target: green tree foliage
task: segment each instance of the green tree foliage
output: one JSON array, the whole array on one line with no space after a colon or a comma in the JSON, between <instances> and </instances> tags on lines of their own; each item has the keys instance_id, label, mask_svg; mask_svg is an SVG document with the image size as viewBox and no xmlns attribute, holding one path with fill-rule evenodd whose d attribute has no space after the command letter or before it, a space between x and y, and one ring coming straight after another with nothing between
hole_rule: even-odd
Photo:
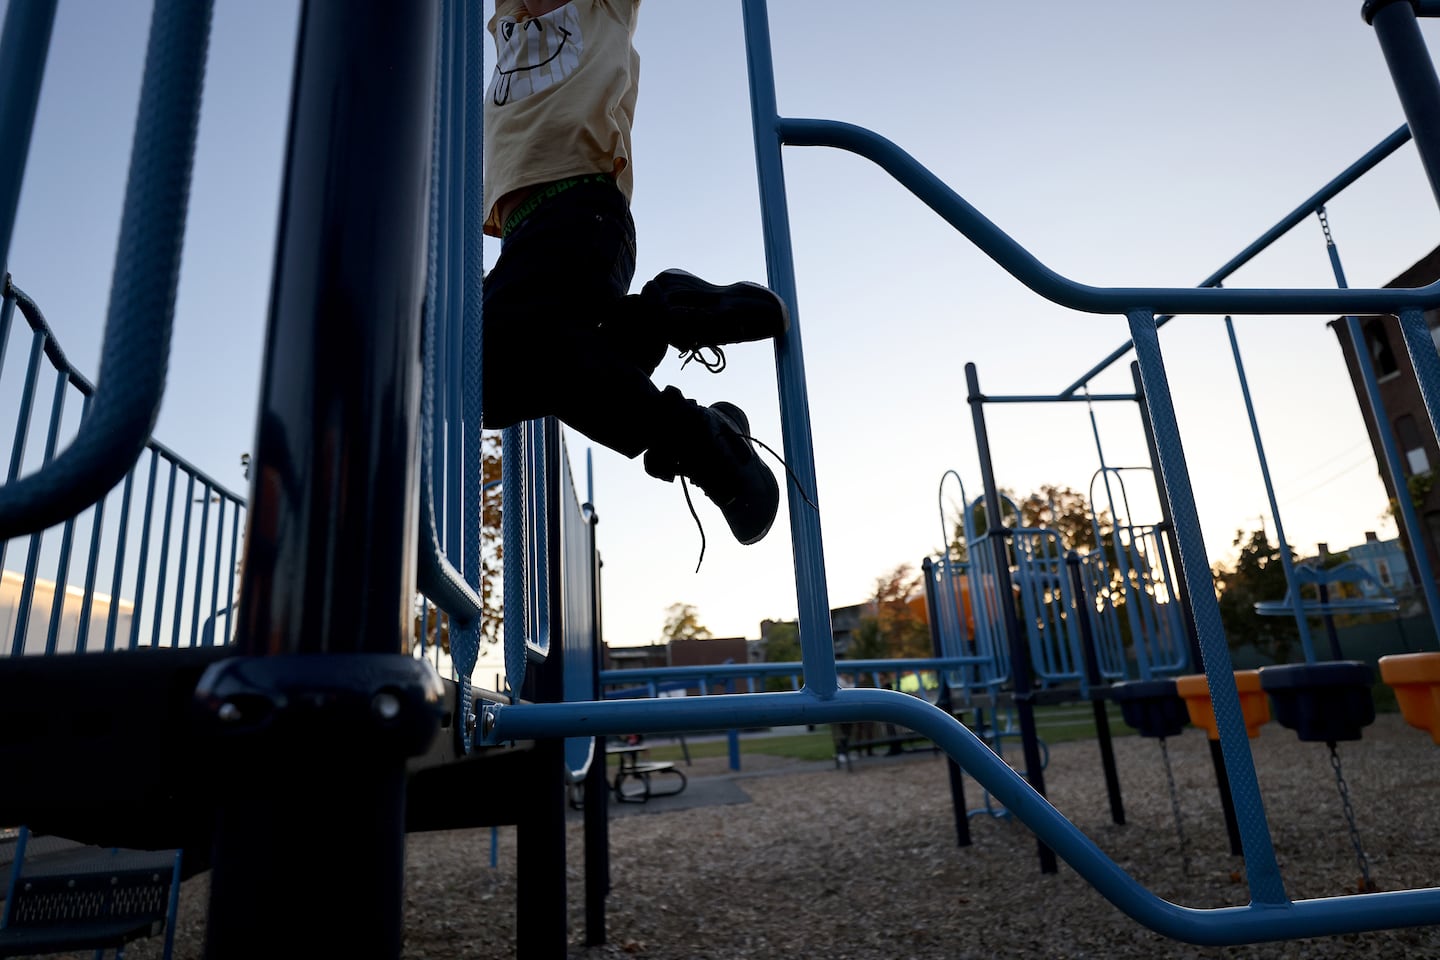
<instances>
[{"instance_id":1,"label":"green tree foliage","mask_svg":"<svg viewBox=\"0 0 1440 960\"><path fill-rule=\"evenodd\" d=\"M1060 534L1064 548L1083 552L1094 549L1096 545L1095 526L1092 522L1091 513L1085 496L1072 488L1046 484L1020 501L1023 525L1027 527L1042 527L1056 530ZM1111 526L1107 512L1101 511L1100 518L1101 533L1108 532Z\"/></svg>"},{"instance_id":2,"label":"green tree foliage","mask_svg":"<svg viewBox=\"0 0 1440 960\"><path fill-rule=\"evenodd\" d=\"M1002 514L1007 525L1014 522L1015 512L1009 501L1016 501L1020 507L1020 526L1053 528L1060 533L1065 547L1083 552L1095 548L1096 540L1088 502L1083 494L1069 487L1045 484L1023 498L1017 497L1013 490L1002 489ZM952 500L950 514L956 517L949 546L953 558L964 560L967 556L961 519L961 508ZM988 516L982 503L977 506L973 520L976 536L983 535L988 528ZM1107 511L1102 511L1099 516L1102 535L1109 534L1113 527Z\"/></svg>"},{"instance_id":3,"label":"green tree foliage","mask_svg":"<svg viewBox=\"0 0 1440 960\"><path fill-rule=\"evenodd\" d=\"M1417 514L1424 514L1425 501L1436 482L1436 474L1434 470L1410 475L1406 480L1407 491L1412 505ZM1393 498L1389 498L1387 512L1388 516L1394 518L1400 516L1399 503Z\"/></svg>"},{"instance_id":4,"label":"green tree foliage","mask_svg":"<svg viewBox=\"0 0 1440 960\"><path fill-rule=\"evenodd\" d=\"M668 607L662 633L665 639L673 641L691 639L703 640L712 638L712 632L700 622L697 609L694 605L686 603L675 603Z\"/></svg>"},{"instance_id":5,"label":"green tree foliage","mask_svg":"<svg viewBox=\"0 0 1440 960\"><path fill-rule=\"evenodd\" d=\"M871 602L875 613L861 618L860 625L847 653L850 659L924 658L933 655L930 634L921 603L911 603L919 591L920 578L911 565L905 562L877 579Z\"/></svg>"},{"instance_id":6,"label":"green tree foliage","mask_svg":"<svg viewBox=\"0 0 1440 960\"><path fill-rule=\"evenodd\" d=\"M1231 648L1253 645L1262 653L1281 663L1289 662L1299 631L1293 619L1284 617L1262 617L1255 613L1255 602L1280 600L1285 596L1287 585L1278 547L1272 545L1262 529L1247 534L1237 529L1233 543L1240 551L1232 567L1218 564L1211 570L1217 591L1222 622Z\"/></svg>"},{"instance_id":7,"label":"green tree foliage","mask_svg":"<svg viewBox=\"0 0 1440 960\"><path fill-rule=\"evenodd\" d=\"M793 622L772 623L769 628L764 651L764 658L766 662L774 663L797 662L803 659L797 623ZM788 691L793 688L789 678L771 677L766 680L766 691Z\"/></svg>"},{"instance_id":8,"label":"green tree foliage","mask_svg":"<svg viewBox=\"0 0 1440 960\"><path fill-rule=\"evenodd\" d=\"M483 612L481 630L482 643L498 644L503 634L504 604L501 586L503 581L502 498L500 486L491 484L500 479L502 455L500 433L482 434L481 568L479 590ZM413 621L413 644L418 648L421 642L422 626L426 645L438 642L443 652L449 654L449 619L417 593Z\"/></svg>"}]
</instances>

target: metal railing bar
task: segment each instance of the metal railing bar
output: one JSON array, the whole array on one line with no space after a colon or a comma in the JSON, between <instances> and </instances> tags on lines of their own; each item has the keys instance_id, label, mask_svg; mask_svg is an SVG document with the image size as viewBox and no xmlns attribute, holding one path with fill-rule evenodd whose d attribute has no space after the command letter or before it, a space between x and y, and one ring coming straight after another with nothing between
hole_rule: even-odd
<instances>
[{"instance_id":1,"label":"metal railing bar","mask_svg":"<svg viewBox=\"0 0 1440 960\"><path fill-rule=\"evenodd\" d=\"M1213 287L1221 283L1291 229L1303 221L1412 138L1408 125L1402 125L1331 181L1293 210L1238 254L1200 283L1199 287ZM1133 349L1133 341L1129 339L1061 392L1068 395L1080 389L1088 382ZM1157 316L1155 325L1162 326L1174 318L1174 314Z\"/></svg>"},{"instance_id":2,"label":"metal railing bar","mask_svg":"<svg viewBox=\"0 0 1440 960\"><path fill-rule=\"evenodd\" d=\"M194 500L195 478L194 474L187 474L187 481L180 538L180 546L175 583L175 608L172 620L173 624L171 646L178 649L181 645L181 629L184 615L186 580L190 543L190 532ZM194 638L192 634L191 643L185 646L193 644Z\"/></svg>"},{"instance_id":3,"label":"metal railing bar","mask_svg":"<svg viewBox=\"0 0 1440 960\"><path fill-rule=\"evenodd\" d=\"M152 451L143 517L140 552L137 567L137 577L129 645L132 650L138 648L144 607L144 594L148 568L148 557L151 538L154 503L158 478L159 451Z\"/></svg>"},{"instance_id":4,"label":"metal railing bar","mask_svg":"<svg viewBox=\"0 0 1440 960\"><path fill-rule=\"evenodd\" d=\"M1005 395L999 396L983 395L977 398L987 404L1020 403L1049 403L1126 401L1137 402L1140 398L1133 394L1095 394L1088 397L1068 394L1058 395Z\"/></svg>"},{"instance_id":5,"label":"metal railing bar","mask_svg":"<svg viewBox=\"0 0 1440 960\"><path fill-rule=\"evenodd\" d=\"M235 602L235 586L238 579L237 560L238 545L240 538L239 518L240 520L240 507L237 505L232 521L230 544L230 555L228 569L227 605L225 609L225 636L227 644L232 635L231 630L231 618Z\"/></svg>"},{"instance_id":6,"label":"metal railing bar","mask_svg":"<svg viewBox=\"0 0 1440 960\"><path fill-rule=\"evenodd\" d=\"M20 656L24 652L39 565L40 553L43 531L37 531L29 536L26 566L17 610L15 635L12 644L12 656ZM57 445L64 402L64 375L57 378L46 442L42 458L42 464L50 461ZM30 402L38 385L27 376L27 392L21 404L25 415L22 430L28 429ZM32 369L38 374L38 359L32 347ZM41 346L41 339L37 337L32 346ZM17 446L23 447L23 441L17 435Z\"/></svg>"},{"instance_id":7,"label":"metal railing bar","mask_svg":"<svg viewBox=\"0 0 1440 960\"><path fill-rule=\"evenodd\" d=\"M151 644L152 648L159 648L165 608L165 595L171 539L174 502L178 469L172 461L170 466L161 536L159 565L155 590L155 608Z\"/></svg>"},{"instance_id":8,"label":"metal railing bar","mask_svg":"<svg viewBox=\"0 0 1440 960\"><path fill-rule=\"evenodd\" d=\"M77 628L76 651L82 653L87 652L92 616L92 607L100 557L106 501L108 494L94 504L86 572L80 616ZM112 598L111 605L118 603L118 598Z\"/></svg>"},{"instance_id":9,"label":"metal railing bar","mask_svg":"<svg viewBox=\"0 0 1440 960\"><path fill-rule=\"evenodd\" d=\"M0 371L3 371L14 314L15 302L7 282L0 296Z\"/></svg>"},{"instance_id":10,"label":"metal railing bar","mask_svg":"<svg viewBox=\"0 0 1440 960\"><path fill-rule=\"evenodd\" d=\"M823 700L809 692L718 695L657 700L619 699L585 703L526 704L491 707L496 741L539 739L547 737L670 732L786 724L799 717L816 724L874 720L891 722L925 735L985 787L1112 904L1142 924L1171 938L1199 944L1235 944L1431 924L1440 908L1440 888L1434 888L1205 909L1185 907L1164 900L1140 885L958 720L920 698L893 690L840 689Z\"/></svg>"},{"instance_id":11,"label":"metal railing bar","mask_svg":"<svg viewBox=\"0 0 1440 960\"><path fill-rule=\"evenodd\" d=\"M136 468L132 467L126 476L122 490L114 568L112 579L110 608L108 612L104 645L105 652L113 652L117 632L127 544L128 538L130 509ZM152 451L152 463L154 455Z\"/></svg>"},{"instance_id":12,"label":"metal railing bar","mask_svg":"<svg viewBox=\"0 0 1440 960\"><path fill-rule=\"evenodd\" d=\"M781 118L776 123L785 143L796 146L827 146L851 152L873 161L1015 278L1045 299L1080 312L1123 315L1140 308L1153 313L1216 315L1233 314L1383 314L1440 306L1440 280L1418 288L1348 289L1296 289L1099 287L1075 282L1050 269L901 148L873 131L840 121Z\"/></svg>"},{"instance_id":13,"label":"metal railing bar","mask_svg":"<svg viewBox=\"0 0 1440 960\"><path fill-rule=\"evenodd\" d=\"M209 614L209 622L211 626L210 645L215 645L214 624L219 611L220 572L222 567L223 551L225 510L227 503L226 499L220 498L216 521L216 531L214 557L210 595L211 599ZM209 489L207 484L207 495Z\"/></svg>"},{"instance_id":14,"label":"metal railing bar","mask_svg":"<svg viewBox=\"0 0 1440 960\"><path fill-rule=\"evenodd\" d=\"M28 2L10 4L7 8L3 31L0 35L0 129L6 132L7 148L0 152L0 275L6 269L25 165L28 155L58 0L33 0Z\"/></svg>"},{"instance_id":15,"label":"metal railing bar","mask_svg":"<svg viewBox=\"0 0 1440 960\"><path fill-rule=\"evenodd\" d=\"M205 559L209 521L211 489L209 484L205 482L202 493L201 522L198 542L196 550L196 567L192 605L193 605L189 646L195 646L199 644L200 615L203 592Z\"/></svg>"},{"instance_id":16,"label":"metal railing bar","mask_svg":"<svg viewBox=\"0 0 1440 960\"><path fill-rule=\"evenodd\" d=\"M45 642L45 653L49 655L55 652L59 619L55 614L56 607L62 610L69 555L70 534L73 528L73 519L65 523L52 603L52 614ZM59 437L63 423L67 380L64 371L57 368L57 375L53 392L51 413L42 465L52 462L59 444ZM36 572L38 573L39 550L43 539L43 531L36 531L31 538L31 553L37 563ZM47 343L46 352L50 349ZM27 579L31 578L27 571Z\"/></svg>"}]
</instances>

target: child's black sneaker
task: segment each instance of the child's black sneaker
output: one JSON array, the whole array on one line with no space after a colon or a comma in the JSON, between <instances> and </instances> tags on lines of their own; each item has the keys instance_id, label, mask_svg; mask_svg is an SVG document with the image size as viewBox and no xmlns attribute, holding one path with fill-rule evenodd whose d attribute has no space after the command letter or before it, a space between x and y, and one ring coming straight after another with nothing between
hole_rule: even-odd
<instances>
[{"instance_id":1,"label":"child's black sneaker","mask_svg":"<svg viewBox=\"0 0 1440 960\"><path fill-rule=\"evenodd\" d=\"M750 439L748 418L737 406L723 401L711 405L707 411L713 424L712 433L718 446L727 450L726 462L713 464L708 475L695 474L690 477L722 511L733 534L741 544L755 544L768 534L778 511L779 489L773 473L760 459Z\"/></svg>"},{"instance_id":2,"label":"child's black sneaker","mask_svg":"<svg viewBox=\"0 0 1440 960\"><path fill-rule=\"evenodd\" d=\"M705 407L685 401L698 416L694 423L700 430L672 438L675 444L668 449L653 447L645 453L645 471L660 479L671 480L677 474L693 482L719 507L736 539L743 544L755 544L767 535L778 512L779 488L773 473L760 459L749 438L749 423L745 414L733 404L721 402ZM672 386L665 393L679 394Z\"/></svg>"},{"instance_id":3,"label":"child's black sneaker","mask_svg":"<svg viewBox=\"0 0 1440 960\"><path fill-rule=\"evenodd\" d=\"M712 350L719 345L763 340L782 336L790 327L788 308L779 296L763 285L746 281L723 286L712 284L683 270L670 268L643 285L641 296L655 304L664 314L663 329L668 343L694 358L703 348Z\"/></svg>"}]
</instances>

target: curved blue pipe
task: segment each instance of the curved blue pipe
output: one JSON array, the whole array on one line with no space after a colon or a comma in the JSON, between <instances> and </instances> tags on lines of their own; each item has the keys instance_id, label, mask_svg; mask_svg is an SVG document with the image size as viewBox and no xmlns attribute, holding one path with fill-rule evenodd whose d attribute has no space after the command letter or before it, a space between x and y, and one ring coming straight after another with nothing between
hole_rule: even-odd
<instances>
[{"instance_id":1,"label":"curved blue pipe","mask_svg":"<svg viewBox=\"0 0 1440 960\"><path fill-rule=\"evenodd\" d=\"M1102 288L1075 282L1051 270L895 143L868 129L840 121L782 118L776 122L784 143L795 146L829 146L855 153L877 164L1003 268L1036 293L1060 305L1085 313L1124 314L1139 309L1152 313L1217 315L1232 314L1356 314L1398 313L1407 309L1427 309L1440 305L1440 281L1415 289L1304 289L1282 290L1227 288Z\"/></svg>"},{"instance_id":2,"label":"curved blue pipe","mask_svg":"<svg viewBox=\"0 0 1440 960\"><path fill-rule=\"evenodd\" d=\"M493 708L493 742L565 736L671 732L783 724L823 724L871 720L895 723L927 736L1120 910L1151 929L1178 940L1211 945L1257 942L1430 924L1440 915L1440 888L1211 909L1186 908L1160 898L1140 885L959 721L938 707L901 692L871 689L839 689L823 699L807 691L708 696L654 700L617 700L584 703L518 704Z\"/></svg>"}]
</instances>

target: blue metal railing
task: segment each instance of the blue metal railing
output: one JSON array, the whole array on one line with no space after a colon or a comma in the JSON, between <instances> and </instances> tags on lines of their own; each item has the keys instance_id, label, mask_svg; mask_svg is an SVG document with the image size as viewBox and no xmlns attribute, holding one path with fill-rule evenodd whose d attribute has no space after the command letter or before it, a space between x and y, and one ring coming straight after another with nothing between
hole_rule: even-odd
<instances>
[{"instance_id":1,"label":"blue metal railing","mask_svg":"<svg viewBox=\"0 0 1440 960\"><path fill-rule=\"evenodd\" d=\"M158 0L153 12L100 362L96 402L68 447L47 458L43 472L9 480L0 490L0 538L31 533L59 522L91 506L119 481L143 451L158 416L167 365L209 35L213 0ZM14 133L27 144L35 110L26 107L35 73L43 68L43 56L27 51L18 57L26 79L14 93L16 118L25 124ZM53 2L34 5L44 13L31 20L12 10L5 27L27 35L14 42L30 42L48 37ZM0 183L0 203L9 203L23 166L0 174L13 182ZM0 223L8 249L11 222ZM1 45L14 55L8 36Z\"/></svg>"},{"instance_id":2,"label":"blue metal railing","mask_svg":"<svg viewBox=\"0 0 1440 960\"><path fill-rule=\"evenodd\" d=\"M32 533L23 540L0 543L0 566L4 566L12 545L24 545L23 575L5 571L0 655L14 656L227 643L239 579L238 550L244 523L245 500L165 446L151 440L140 462L88 510L65 519L56 529ZM30 436L43 426L45 439L38 465L50 462L74 418L66 418L67 399L81 398L80 423L90 412L95 387L70 364L37 304L13 283L8 283L0 310L0 380L15 390L18 416L10 450L8 477L14 478L26 462ZM24 338L24 330L11 330L16 308L28 326L30 344L23 375L5 375L5 345ZM42 402L44 366L53 374L48 407Z\"/></svg>"}]
</instances>

